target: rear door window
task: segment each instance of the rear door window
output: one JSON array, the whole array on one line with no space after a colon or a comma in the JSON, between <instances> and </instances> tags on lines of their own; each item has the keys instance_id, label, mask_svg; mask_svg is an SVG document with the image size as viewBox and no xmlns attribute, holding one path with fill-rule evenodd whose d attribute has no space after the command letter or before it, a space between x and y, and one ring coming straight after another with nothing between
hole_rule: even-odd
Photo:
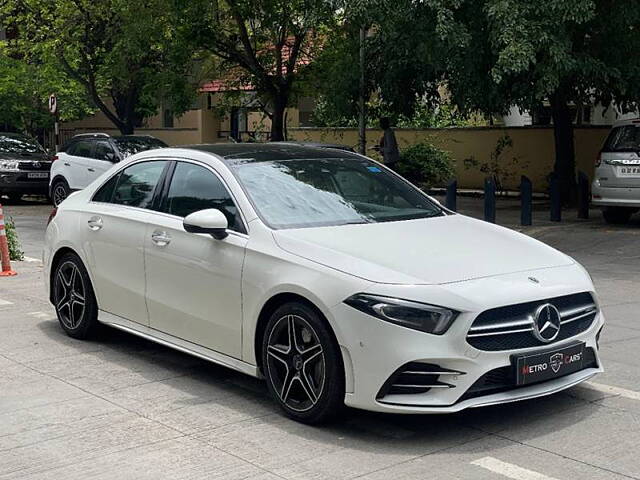
<instances>
[{"instance_id":1,"label":"rear door window","mask_svg":"<svg viewBox=\"0 0 640 480\"><path fill-rule=\"evenodd\" d=\"M136 164L124 169L119 175L111 203L136 207L141 208L151 208L155 190L162 175L166 162L164 161L149 161Z\"/></svg>"},{"instance_id":2,"label":"rear door window","mask_svg":"<svg viewBox=\"0 0 640 480\"><path fill-rule=\"evenodd\" d=\"M66 153L73 156L91 158L93 150L94 142L87 140L82 140L73 144L68 148Z\"/></svg>"}]
</instances>

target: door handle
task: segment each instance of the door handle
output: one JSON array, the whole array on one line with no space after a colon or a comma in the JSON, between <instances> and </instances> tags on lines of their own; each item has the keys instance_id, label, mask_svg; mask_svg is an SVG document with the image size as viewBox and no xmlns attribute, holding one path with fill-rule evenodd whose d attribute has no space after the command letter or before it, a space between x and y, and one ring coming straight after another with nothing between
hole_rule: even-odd
<instances>
[{"instance_id":1,"label":"door handle","mask_svg":"<svg viewBox=\"0 0 640 480\"><path fill-rule=\"evenodd\" d=\"M171 237L170 235L163 231L162 231L157 230L152 233L151 238L154 243L159 246L164 246L168 245L171 241Z\"/></svg>"},{"instance_id":2,"label":"door handle","mask_svg":"<svg viewBox=\"0 0 640 480\"><path fill-rule=\"evenodd\" d=\"M88 171L90 172L94 172L96 171L92 168L88 168Z\"/></svg>"},{"instance_id":3,"label":"door handle","mask_svg":"<svg viewBox=\"0 0 640 480\"><path fill-rule=\"evenodd\" d=\"M87 222L90 229L94 231L100 230L103 226L103 222L101 218L97 216L93 216Z\"/></svg>"},{"instance_id":4,"label":"door handle","mask_svg":"<svg viewBox=\"0 0 640 480\"><path fill-rule=\"evenodd\" d=\"M66 162L64 162L65 167L66 166L70 166L70 163Z\"/></svg>"}]
</instances>

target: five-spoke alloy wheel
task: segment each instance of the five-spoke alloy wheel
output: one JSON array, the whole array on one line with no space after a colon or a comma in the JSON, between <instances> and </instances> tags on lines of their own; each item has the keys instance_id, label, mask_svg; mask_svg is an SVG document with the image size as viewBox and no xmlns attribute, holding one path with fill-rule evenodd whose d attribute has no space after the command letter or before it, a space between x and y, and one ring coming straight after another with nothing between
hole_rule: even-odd
<instances>
[{"instance_id":1,"label":"five-spoke alloy wheel","mask_svg":"<svg viewBox=\"0 0 640 480\"><path fill-rule=\"evenodd\" d=\"M311 308L302 303L292 302L282 306L273 313L267 325L263 342L263 369L270 392L289 416L308 423L322 422L339 413L344 399L344 375L342 363L336 343L323 318Z\"/></svg>"},{"instance_id":2,"label":"five-spoke alloy wheel","mask_svg":"<svg viewBox=\"0 0 640 480\"><path fill-rule=\"evenodd\" d=\"M70 253L64 255L56 265L52 278L52 293L53 301L59 321L66 333L75 338L85 338L90 335L97 323L97 305L88 275L80 259L77 255Z\"/></svg>"}]
</instances>

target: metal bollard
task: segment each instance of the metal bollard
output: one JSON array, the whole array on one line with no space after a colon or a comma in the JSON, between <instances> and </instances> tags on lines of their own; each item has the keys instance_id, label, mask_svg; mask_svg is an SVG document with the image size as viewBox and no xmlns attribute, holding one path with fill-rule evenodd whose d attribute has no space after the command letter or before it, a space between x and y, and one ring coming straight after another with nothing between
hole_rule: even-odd
<instances>
[{"instance_id":1,"label":"metal bollard","mask_svg":"<svg viewBox=\"0 0 640 480\"><path fill-rule=\"evenodd\" d=\"M580 219L589 219L590 188L589 176L582 171L578 171L578 180L577 184L578 190L578 213L577 217Z\"/></svg>"},{"instance_id":2,"label":"metal bollard","mask_svg":"<svg viewBox=\"0 0 640 480\"><path fill-rule=\"evenodd\" d=\"M521 178L520 186L521 200L521 225L526 226L532 225L532 184L531 180L527 177L523 175Z\"/></svg>"},{"instance_id":3,"label":"metal bollard","mask_svg":"<svg viewBox=\"0 0 640 480\"><path fill-rule=\"evenodd\" d=\"M457 211L457 180L454 179L447 185L446 190L446 195L445 206L449 209L453 211Z\"/></svg>"},{"instance_id":4,"label":"metal bollard","mask_svg":"<svg viewBox=\"0 0 640 480\"><path fill-rule=\"evenodd\" d=\"M561 211L562 207L561 202L560 181L555 173L551 175L550 182L550 199L551 203L550 216L550 221L557 222L561 222Z\"/></svg>"},{"instance_id":5,"label":"metal bollard","mask_svg":"<svg viewBox=\"0 0 640 480\"><path fill-rule=\"evenodd\" d=\"M484 220L491 223L496 223L496 187L494 179L490 177L486 177L484 185Z\"/></svg>"}]
</instances>

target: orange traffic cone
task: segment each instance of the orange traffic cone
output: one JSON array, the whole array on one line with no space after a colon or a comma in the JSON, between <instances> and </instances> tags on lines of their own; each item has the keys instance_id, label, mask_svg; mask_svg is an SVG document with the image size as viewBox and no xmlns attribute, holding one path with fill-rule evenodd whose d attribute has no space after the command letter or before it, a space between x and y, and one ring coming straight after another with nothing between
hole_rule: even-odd
<instances>
[{"instance_id":1,"label":"orange traffic cone","mask_svg":"<svg viewBox=\"0 0 640 480\"><path fill-rule=\"evenodd\" d=\"M11 269L9 251L5 227L2 205L0 203L0 252L2 271L0 272L0 276L10 276L17 275L17 273Z\"/></svg>"}]
</instances>

